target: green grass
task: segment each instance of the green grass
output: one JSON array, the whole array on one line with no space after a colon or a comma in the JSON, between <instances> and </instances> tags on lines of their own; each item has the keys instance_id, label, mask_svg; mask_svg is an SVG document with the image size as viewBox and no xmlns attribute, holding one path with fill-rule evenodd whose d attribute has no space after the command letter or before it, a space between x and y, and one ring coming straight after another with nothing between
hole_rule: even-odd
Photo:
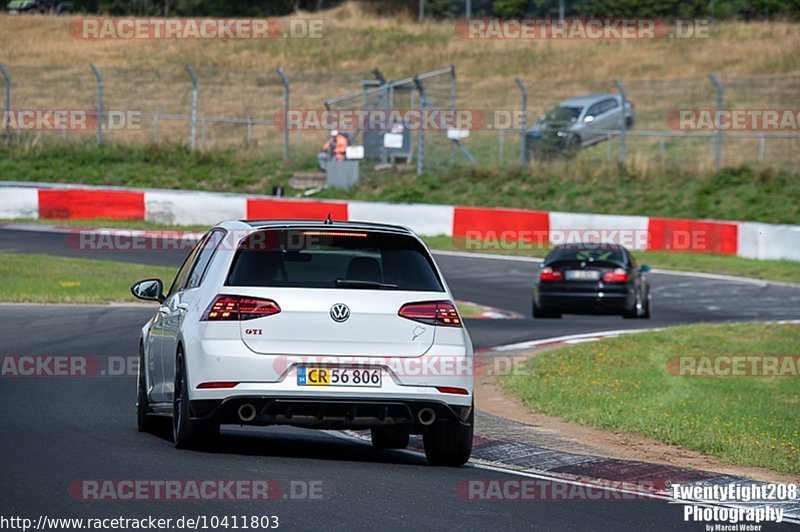
<instances>
[{"instance_id":1,"label":"green grass","mask_svg":"<svg viewBox=\"0 0 800 532\"><path fill-rule=\"evenodd\" d=\"M741 324L737 325L697 325L626 336L544 352L529 361L515 374L502 377L501 382L506 390L520 397L533 410L603 429L635 433L704 453L732 464L763 467L787 473L800 474L800 424L797 417L800 404L800 377L691 377L674 375L667 370L667 361L674 355L797 355L800 344L800 325Z\"/></svg>"},{"instance_id":2,"label":"green grass","mask_svg":"<svg viewBox=\"0 0 800 532\"><path fill-rule=\"evenodd\" d=\"M628 168L577 160L572 162L556 161L523 170L517 168L455 167L428 171L419 177L412 172L376 172L367 164L362 164L361 187L348 191L326 190L315 196L326 198L453 204L595 213L758 221L800 224L800 177L797 173L765 167L756 169L748 167L727 168L716 172L703 172L679 166L638 166L634 163ZM273 186L283 186L288 196L300 193L287 185L294 171L314 170L314 157L302 157L289 164L255 151L247 152L216 150L193 153L179 146L125 146L111 143L100 148L87 143L52 144L0 147L0 180L37 181L255 193L271 193Z\"/></svg>"},{"instance_id":3,"label":"green grass","mask_svg":"<svg viewBox=\"0 0 800 532\"><path fill-rule=\"evenodd\" d=\"M0 301L20 303L56 303L97 304L115 302L131 302L138 301L130 294L130 286L136 281L147 278L159 278L168 286L176 273L176 268L140 265L101 260L69 258L31 254L0 254ZM467 303L457 302L458 310L462 317L471 317L484 312L481 307Z\"/></svg>"},{"instance_id":4,"label":"green grass","mask_svg":"<svg viewBox=\"0 0 800 532\"><path fill-rule=\"evenodd\" d=\"M69 258L30 254L0 254L0 301L9 302L42 303L68 303L89 304L115 302L132 302L136 301L130 292L130 286L136 281L147 278L161 278L167 285L176 273L176 268L140 265L100 260Z\"/></svg>"},{"instance_id":5,"label":"green grass","mask_svg":"<svg viewBox=\"0 0 800 532\"><path fill-rule=\"evenodd\" d=\"M474 317L480 315L485 311L484 307L466 302L456 301L459 313L462 318L467 318Z\"/></svg>"}]
</instances>

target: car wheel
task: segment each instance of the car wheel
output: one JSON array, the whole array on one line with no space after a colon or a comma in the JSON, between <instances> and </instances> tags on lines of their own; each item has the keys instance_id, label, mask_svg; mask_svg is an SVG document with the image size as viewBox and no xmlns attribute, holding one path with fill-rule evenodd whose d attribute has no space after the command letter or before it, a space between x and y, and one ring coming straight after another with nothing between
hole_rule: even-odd
<instances>
[{"instance_id":1,"label":"car wheel","mask_svg":"<svg viewBox=\"0 0 800 532\"><path fill-rule=\"evenodd\" d=\"M647 297L646 295L643 313L640 317L642 319L650 319L652 312L652 299L650 293L648 289Z\"/></svg>"},{"instance_id":2,"label":"car wheel","mask_svg":"<svg viewBox=\"0 0 800 532\"><path fill-rule=\"evenodd\" d=\"M423 435L424 448L428 463L435 466L459 466L464 464L469 460L471 453L474 428L474 403L466 422L462 424L454 420L447 420L434 423Z\"/></svg>"},{"instance_id":3,"label":"car wheel","mask_svg":"<svg viewBox=\"0 0 800 532\"><path fill-rule=\"evenodd\" d=\"M212 421L193 421L190 414L188 388L185 360L180 350L176 358L173 400L173 440L175 447L180 449L201 448L212 446L215 442L219 432L219 424Z\"/></svg>"},{"instance_id":4,"label":"car wheel","mask_svg":"<svg viewBox=\"0 0 800 532\"><path fill-rule=\"evenodd\" d=\"M636 319L641 317L640 305L642 305L640 293L637 290L634 303L630 309L626 309L621 316L625 319Z\"/></svg>"},{"instance_id":5,"label":"car wheel","mask_svg":"<svg viewBox=\"0 0 800 532\"><path fill-rule=\"evenodd\" d=\"M149 403L147 395L146 382L144 353L142 344L140 344L139 351L139 367L137 381L137 424L139 432L152 432L154 429L154 420L149 414Z\"/></svg>"},{"instance_id":6,"label":"car wheel","mask_svg":"<svg viewBox=\"0 0 800 532\"><path fill-rule=\"evenodd\" d=\"M561 312L557 310L544 308L538 306L534 303L533 305L532 314L534 318L541 319L560 319L562 316Z\"/></svg>"},{"instance_id":7,"label":"car wheel","mask_svg":"<svg viewBox=\"0 0 800 532\"><path fill-rule=\"evenodd\" d=\"M376 428L371 430L371 436L372 446L377 449L403 449L407 447L409 443L409 434L400 432L395 432L384 429Z\"/></svg>"},{"instance_id":8,"label":"car wheel","mask_svg":"<svg viewBox=\"0 0 800 532\"><path fill-rule=\"evenodd\" d=\"M565 151L567 155L575 155L581 147L581 138L577 135L573 135L568 138L566 143L566 147Z\"/></svg>"}]
</instances>

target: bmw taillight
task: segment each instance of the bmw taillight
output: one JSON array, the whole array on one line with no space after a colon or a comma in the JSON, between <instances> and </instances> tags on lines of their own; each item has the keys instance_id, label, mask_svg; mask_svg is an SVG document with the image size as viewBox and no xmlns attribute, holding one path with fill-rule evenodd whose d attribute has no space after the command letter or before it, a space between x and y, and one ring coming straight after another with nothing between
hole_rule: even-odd
<instances>
[{"instance_id":1,"label":"bmw taillight","mask_svg":"<svg viewBox=\"0 0 800 532\"><path fill-rule=\"evenodd\" d=\"M559 281L563 280L563 275L561 271L555 270L550 267L546 267L541 270L539 277L540 282L550 282Z\"/></svg>"},{"instance_id":2,"label":"bmw taillight","mask_svg":"<svg viewBox=\"0 0 800 532\"><path fill-rule=\"evenodd\" d=\"M626 283L628 280L628 276L626 270L621 268L618 268L613 271L605 273L603 276L603 281L606 283Z\"/></svg>"},{"instance_id":3,"label":"bmw taillight","mask_svg":"<svg viewBox=\"0 0 800 532\"><path fill-rule=\"evenodd\" d=\"M461 319L454 304L449 301L429 301L427 302L419 302L406 304L402 306L398 313L401 317L430 325L457 327L462 327Z\"/></svg>"},{"instance_id":4,"label":"bmw taillight","mask_svg":"<svg viewBox=\"0 0 800 532\"><path fill-rule=\"evenodd\" d=\"M218 295L212 302L201 318L201 321L241 321L259 318L273 315L279 313L281 310L277 303L269 299L257 298L245 296L231 295Z\"/></svg>"}]
</instances>

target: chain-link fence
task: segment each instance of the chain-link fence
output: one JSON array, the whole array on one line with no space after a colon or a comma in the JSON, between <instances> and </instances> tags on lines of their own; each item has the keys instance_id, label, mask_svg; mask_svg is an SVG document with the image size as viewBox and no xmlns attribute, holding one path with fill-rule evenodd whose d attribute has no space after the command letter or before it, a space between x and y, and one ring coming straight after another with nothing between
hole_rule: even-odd
<instances>
[{"instance_id":1,"label":"chain-link fence","mask_svg":"<svg viewBox=\"0 0 800 532\"><path fill-rule=\"evenodd\" d=\"M405 73L393 78L381 71L293 71L280 69L246 70L192 67L158 68L120 68L80 66L29 67L0 65L5 81L3 125L7 142L51 141L74 142L166 143L187 145L195 149L247 149L297 161L312 160L333 127L349 133L351 143L365 146L366 164L405 164L417 171L442 169L456 164L498 167L535 164L543 160L532 148L532 131L542 114L567 98L594 93L618 94L622 88L633 107L632 127L622 130L622 123L607 125L595 144L562 155L599 164L623 160L643 164L689 164L699 167L764 163L779 167L795 167L800 161L799 110L800 76L720 77L718 89L708 77L662 80L614 79L553 81L532 77L460 81L453 66L427 72ZM796 121L773 128L683 128L675 119L681 110L714 112L718 110L760 113L773 110ZM43 119L28 128L19 123L20 112L81 111L94 119L72 128ZM348 126L340 122L343 116L353 117L355 111L367 113ZM453 120L453 113L469 117L468 126ZM441 116L448 118L419 122L419 116ZM370 121L377 113L383 120Z\"/></svg>"}]
</instances>

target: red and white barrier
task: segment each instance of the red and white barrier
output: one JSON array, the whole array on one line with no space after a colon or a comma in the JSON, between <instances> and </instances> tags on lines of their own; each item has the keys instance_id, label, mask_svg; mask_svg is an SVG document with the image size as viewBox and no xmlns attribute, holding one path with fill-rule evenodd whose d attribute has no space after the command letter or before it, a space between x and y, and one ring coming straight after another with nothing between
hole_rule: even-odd
<instances>
[{"instance_id":1,"label":"red and white barrier","mask_svg":"<svg viewBox=\"0 0 800 532\"><path fill-rule=\"evenodd\" d=\"M770 260L785 259L800 261L800 226L767 224L763 223L676 219L640 216L607 215L425 204L409 204L284 198L250 195L187 191L100 187L36 183L0 183L0 218L99 219L142 220L179 225L212 225L224 219L322 219L369 221L407 226L422 236L453 236L477 242L486 239L510 243L557 243L583 240L616 242L632 249L707 252Z\"/></svg>"},{"instance_id":2,"label":"red and white barrier","mask_svg":"<svg viewBox=\"0 0 800 532\"><path fill-rule=\"evenodd\" d=\"M35 219L39 217L39 209L38 190L34 188L9 186L0 188L0 218L14 218Z\"/></svg>"},{"instance_id":3,"label":"red and white barrier","mask_svg":"<svg viewBox=\"0 0 800 532\"><path fill-rule=\"evenodd\" d=\"M223 219L239 219L244 217L247 200L244 196L204 192L168 191L144 191L144 212L146 221L168 224L185 225L212 225Z\"/></svg>"},{"instance_id":4,"label":"red and white barrier","mask_svg":"<svg viewBox=\"0 0 800 532\"><path fill-rule=\"evenodd\" d=\"M738 229L737 254L743 257L766 260L786 259L795 260L800 260L800 226L770 224L751 222L741 222Z\"/></svg>"}]
</instances>

